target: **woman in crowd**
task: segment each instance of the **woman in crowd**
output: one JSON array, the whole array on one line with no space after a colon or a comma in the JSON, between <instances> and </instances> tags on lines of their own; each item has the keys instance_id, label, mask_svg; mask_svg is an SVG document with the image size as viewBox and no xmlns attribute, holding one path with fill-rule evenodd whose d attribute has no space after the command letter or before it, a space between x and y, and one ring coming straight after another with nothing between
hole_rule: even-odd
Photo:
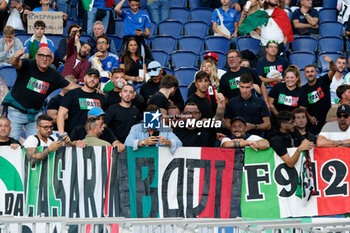
<instances>
[{"instance_id":1,"label":"woman in crowd","mask_svg":"<svg viewBox=\"0 0 350 233\"><path fill-rule=\"evenodd\" d=\"M212 61L206 60L201 64L200 72L201 71L203 71L209 74L210 81L211 85L209 87L207 95L210 103L213 105L213 109L217 110L216 109L216 96L218 91L219 83L219 78L218 78L216 65ZM188 96L189 96L196 92L197 90L196 85L195 87L195 82L192 82L190 86L189 85Z\"/></svg>"},{"instance_id":2,"label":"woman in crowd","mask_svg":"<svg viewBox=\"0 0 350 233\"><path fill-rule=\"evenodd\" d=\"M301 76L298 67L294 65L290 65L286 70L284 76L285 82L275 84L269 93L269 102L270 108L274 116L278 115L278 112L283 110L292 111L299 107L307 107L307 98L305 93L301 87Z\"/></svg>"},{"instance_id":3,"label":"woman in crowd","mask_svg":"<svg viewBox=\"0 0 350 233\"><path fill-rule=\"evenodd\" d=\"M128 80L135 82L133 83L142 83L144 79L146 71L146 66L147 65L143 64L143 59L141 55L140 48L139 49L136 39L137 38L131 37L127 40L126 49L124 53L121 57L119 63L119 67L124 69L125 71L125 78L128 82Z\"/></svg>"}]
</instances>

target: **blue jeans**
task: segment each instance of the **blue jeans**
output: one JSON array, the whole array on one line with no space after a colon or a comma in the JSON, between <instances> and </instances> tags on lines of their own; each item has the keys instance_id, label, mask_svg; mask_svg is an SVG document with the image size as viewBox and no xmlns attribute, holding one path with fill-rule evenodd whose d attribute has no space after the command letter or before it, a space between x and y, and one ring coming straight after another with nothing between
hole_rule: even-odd
<instances>
[{"instance_id":1,"label":"blue jeans","mask_svg":"<svg viewBox=\"0 0 350 233\"><path fill-rule=\"evenodd\" d=\"M67 14L69 17L70 9L70 4L68 4L68 0L56 0L57 6L57 10L61 12L63 12Z\"/></svg>"},{"instance_id":2,"label":"blue jeans","mask_svg":"<svg viewBox=\"0 0 350 233\"><path fill-rule=\"evenodd\" d=\"M28 114L24 114L18 110L10 106L8 108L8 118L10 119L11 123L11 128L10 137L12 137L19 141L20 137L23 126L25 127L26 137L37 134L36 124L36 120L38 116L42 114L42 112L39 112L39 113L35 115L35 120L33 121L29 121L27 115Z\"/></svg>"},{"instance_id":3,"label":"blue jeans","mask_svg":"<svg viewBox=\"0 0 350 233\"><path fill-rule=\"evenodd\" d=\"M158 24L160 21L169 19L168 18L169 8L169 0L158 0L148 5L148 8L150 12L152 21Z\"/></svg>"},{"instance_id":4,"label":"blue jeans","mask_svg":"<svg viewBox=\"0 0 350 233\"><path fill-rule=\"evenodd\" d=\"M93 26L96 20L95 18L96 16L97 8L92 8L92 10L87 12L88 19L87 20L87 34L92 35L93 33ZM105 33L107 30L109 21L110 11L108 10L106 10L106 14L104 18L101 20L103 23L105 29Z\"/></svg>"}]
</instances>

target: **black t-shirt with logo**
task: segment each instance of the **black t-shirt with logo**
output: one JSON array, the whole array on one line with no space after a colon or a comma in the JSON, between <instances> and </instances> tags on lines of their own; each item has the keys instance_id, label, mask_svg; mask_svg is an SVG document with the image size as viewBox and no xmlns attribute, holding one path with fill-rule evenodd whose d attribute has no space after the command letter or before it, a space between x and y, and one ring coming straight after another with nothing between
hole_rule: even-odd
<instances>
[{"instance_id":1,"label":"black t-shirt with logo","mask_svg":"<svg viewBox=\"0 0 350 233\"><path fill-rule=\"evenodd\" d=\"M291 91L287 88L285 83L278 83L270 90L269 95L270 97L274 98L274 102L273 103L278 112L283 110L292 111L297 108L301 106L307 107L307 100L306 95L303 89L299 87L297 87L293 90Z\"/></svg>"},{"instance_id":2,"label":"black t-shirt with logo","mask_svg":"<svg viewBox=\"0 0 350 233\"><path fill-rule=\"evenodd\" d=\"M198 106L200 113L201 111L202 117L203 118L213 118L216 112L216 104L214 105L210 104L210 103L207 97L202 98L197 95L195 93L188 97L186 104L192 102L196 103Z\"/></svg>"},{"instance_id":3,"label":"black t-shirt with logo","mask_svg":"<svg viewBox=\"0 0 350 233\"><path fill-rule=\"evenodd\" d=\"M266 78L267 74L268 74L273 71L278 71L283 77L283 72L288 68L289 64L289 62L283 58L279 57L276 57L275 61L273 62L268 61L265 56L264 58L260 59L257 64L256 67L256 71L258 75ZM272 86L276 83L267 83L271 86Z\"/></svg>"},{"instance_id":4,"label":"black t-shirt with logo","mask_svg":"<svg viewBox=\"0 0 350 233\"><path fill-rule=\"evenodd\" d=\"M66 94L61 103L61 105L69 110L68 114L68 118L65 122L65 131L70 133L73 128L79 125L84 125L85 121L87 118L87 114L89 110L93 107L99 107L105 110L105 100L103 95L95 92L91 93L85 92L80 88L71 91Z\"/></svg>"},{"instance_id":5,"label":"black t-shirt with logo","mask_svg":"<svg viewBox=\"0 0 350 233\"><path fill-rule=\"evenodd\" d=\"M233 72L229 70L221 77L220 81L219 92L223 94L226 98L230 99L233 97L240 95L240 91L238 86L240 79L241 75L246 74L244 73L250 74L253 78L253 83L258 85L260 87L262 82L255 71L251 70L250 68L244 67L240 67L240 70L236 72Z\"/></svg>"},{"instance_id":6,"label":"black t-shirt with logo","mask_svg":"<svg viewBox=\"0 0 350 233\"><path fill-rule=\"evenodd\" d=\"M126 108L122 106L119 104L115 104L111 106L110 106L106 113L105 122L112 131L119 141L123 143L128 135L130 130L132 126L139 122L141 120L140 113L136 107L132 106L130 108Z\"/></svg>"},{"instance_id":7,"label":"black t-shirt with logo","mask_svg":"<svg viewBox=\"0 0 350 233\"><path fill-rule=\"evenodd\" d=\"M323 122L325 122L327 113L331 106L330 95L330 87L331 81L328 76L328 74L325 75L317 79L316 82L313 86L309 86L307 83L302 87L305 92L307 96L308 105L307 106L308 113L312 116L316 117L318 121Z\"/></svg>"},{"instance_id":8,"label":"black t-shirt with logo","mask_svg":"<svg viewBox=\"0 0 350 233\"><path fill-rule=\"evenodd\" d=\"M65 80L63 76L59 72L55 70L50 67L45 72L41 72L38 68L35 60L22 59L22 66L17 72L17 78L13 87L11 93L14 99L18 102L25 108L30 109L34 109L38 110L42 107L46 97L56 89L63 88L69 85L69 81Z\"/></svg>"}]
</instances>

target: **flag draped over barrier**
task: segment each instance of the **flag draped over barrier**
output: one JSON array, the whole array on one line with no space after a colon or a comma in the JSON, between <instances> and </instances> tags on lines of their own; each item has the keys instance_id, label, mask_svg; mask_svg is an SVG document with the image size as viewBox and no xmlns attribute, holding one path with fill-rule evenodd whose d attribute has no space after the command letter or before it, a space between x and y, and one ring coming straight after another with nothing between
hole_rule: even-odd
<instances>
[{"instance_id":1,"label":"flag draped over barrier","mask_svg":"<svg viewBox=\"0 0 350 233\"><path fill-rule=\"evenodd\" d=\"M205 218L227 218L239 216L253 218L274 218L331 215L350 212L349 182L348 169L350 148L316 148L310 152L307 166L300 159L294 168L289 168L272 149L256 152L248 148L245 153L241 150L214 148L179 148L173 156L167 148L150 147L141 148L136 152L129 148L121 154L111 147L62 148L55 153L51 153L48 158L34 165L26 161L21 149L13 150L8 147L0 147L0 215L27 216L65 216L74 218L85 217L122 217L143 218L148 217L161 218L166 217ZM298 179L304 173L299 170L306 167L311 175L308 181L301 179L305 183L313 183L315 191L308 200L297 197ZM295 149L289 149L289 155L294 153Z\"/></svg>"}]
</instances>

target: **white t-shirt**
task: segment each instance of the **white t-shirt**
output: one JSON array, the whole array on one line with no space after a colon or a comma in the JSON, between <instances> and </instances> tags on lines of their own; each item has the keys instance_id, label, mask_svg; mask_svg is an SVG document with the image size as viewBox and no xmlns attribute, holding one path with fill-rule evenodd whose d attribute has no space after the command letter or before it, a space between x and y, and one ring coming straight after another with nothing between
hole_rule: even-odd
<instances>
[{"instance_id":1,"label":"white t-shirt","mask_svg":"<svg viewBox=\"0 0 350 233\"><path fill-rule=\"evenodd\" d=\"M258 141L262 139L263 138L257 135L252 135L250 136L245 140L252 141ZM232 141L232 139L227 137L226 137L222 139L220 146L223 146L221 145L225 142Z\"/></svg>"},{"instance_id":2,"label":"white t-shirt","mask_svg":"<svg viewBox=\"0 0 350 233\"><path fill-rule=\"evenodd\" d=\"M325 137L330 140L341 140L350 139L350 127L345 131L343 131L340 129L337 121L331 121L333 122L329 122L324 125L319 135L321 135Z\"/></svg>"},{"instance_id":3,"label":"white t-shirt","mask_svg":"<svg viewBox=\"0 0 350 233\"><path fill-rule=\"evenodd\" d=\"M270 17L266 26L262 25L261 28L261 42L265 47L269 40L275 40L279 43L282 43L284 40L284 36L283 32L276 22L271 18ZM266 9L265 11L271 16L274 9Z\"/></svg>"},{"instance_id":4,"label":"white t-shirt","mask_svg":"<svg viewBox=\"0 0 350 233\"><path fill-rule=\"evenodd\" d=\"M38 138L33 135L30 135L25 141L23 144L24 147L27 148L33 148L38 146ZM40 146L47 147L53 142L50 138L48 138L46 143L40 139ZM53 135L49 135L54 139L54 141L57 141L57 137Z\"/></svg>"},{"instance_id":5,"label":"white t-shirt","mask_svg":"<svg viewBox=\"0 0 350 233\"><path fill-rule=\"evenodd\" d=\"M332 81L330 85L330 89L331 103L333 105L339 102L339 99L336 94L336 90L340 85L344 84L344 75L341 79L337 80L334 75L334 78L333 76Z\"/></svg>"}]
</instances>

